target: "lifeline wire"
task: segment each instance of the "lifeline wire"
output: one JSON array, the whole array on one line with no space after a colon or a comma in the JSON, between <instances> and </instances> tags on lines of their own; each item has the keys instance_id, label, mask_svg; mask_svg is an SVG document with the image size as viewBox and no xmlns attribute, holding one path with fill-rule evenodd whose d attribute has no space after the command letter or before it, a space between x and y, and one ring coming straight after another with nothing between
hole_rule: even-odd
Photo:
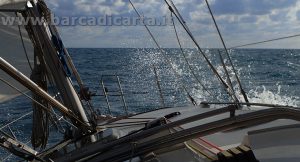
<instances>
[{"instance_id":1,"label":"lifeline wire","mask_svg":"<svg viewBox=\"0 0 300 162\"><path fill-rule=\"evenodd\" d=\"M40 106L47 111L51 113L57 117L57 113L56 115L54 112L52 112L46 107L45 106L34 99L20 90L16 87L11 84L5 80L1 78L0 77L0 81L1 81L17 91L31 100ZM78 129L77 127L63 118L62 118L64 121L73 127L77 129ZM7 124L7 125L0 128L0 130L4 128L8 125L10 125L13 123L11 123ZM26 114L29 115L30 113L34 113L32 111L29 113ZM20 120L19 118L18 120Z\"/></svg>"}]
</instances>

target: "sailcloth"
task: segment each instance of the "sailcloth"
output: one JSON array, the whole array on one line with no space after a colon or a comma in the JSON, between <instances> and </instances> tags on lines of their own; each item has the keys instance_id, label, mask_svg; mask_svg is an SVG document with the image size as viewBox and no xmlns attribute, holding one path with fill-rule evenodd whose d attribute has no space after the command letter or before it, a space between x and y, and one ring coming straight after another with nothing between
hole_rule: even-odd
<instances>
[{"instance_id":1,"label":"sailcloth","mask_svg":"<svg viewBox=\"0 0 300 162\"><path fill-rule=\"evenodd\" d=\"M7 5L12 5L17 4L21 2L25 2L28 0L1 0L0 2L0 6Z\"/></svg>"},{"instance_id":2,"label":"sailcloth","mask_svg":"<svg viewBox=\"0 0 300 162\"><path fill-rule=\"evenodd\" d=\"M10 18L16 17L15 13L11 12L0 12L0 56L14 66L21 72L27 76L30 77L31 70L27 60L25 52L23 47L21 38L17 23L13 25L7 25L3 22ZM9 100L21 94L2 82L0 82L0 103ZM20 26L24 44L29 59L32 65L33 63L33 47L31 42L28 36L26 31L23 26ZM27 92L27 89L21 85L0 69L0 77L8 81L19 89L23 92ZM0 9L3 8L8 9L8 6L20 6L21 3L15 3L18 2L26 2L23 0L2 0L0 3ZM23 3L24 5L27 3Z\"/></svg>"}]
</instances>

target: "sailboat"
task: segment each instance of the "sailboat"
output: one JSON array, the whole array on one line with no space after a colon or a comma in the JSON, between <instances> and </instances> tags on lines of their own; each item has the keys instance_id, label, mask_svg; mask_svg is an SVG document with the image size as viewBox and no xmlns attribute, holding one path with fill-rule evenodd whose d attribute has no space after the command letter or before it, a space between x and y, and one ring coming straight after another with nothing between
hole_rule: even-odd
<instances>
[{"instance_id":1,"label":"sailboat","mask_svg":"<svg viewBox=\"0 0 300 162\"><path fill-rule=\"evenodd\" d=\"M230 60L239 88L242 98L238 97L229 77L225 81L220 75L198 43L178 10L171 0L164 0L172 15L177 20L195 44L198 51L228 94L231 102L205 102L197 103L187 91L185 86L181 85L193 106L165 108L138 114L132 114L128 112L124 98L123 97L125 115L115 117L108 114L96 114L91 103L92 94L83 82L67 50L64 45L56 28L51 22L51 12L43 0L9 0L0 2L0 13L2 17L9 17L34 18L42 20L40 25L30 22L22 26L17 24L8 26L0 26L1 40L0 76L1 84L0 98L2 101L11 99L19 95L23 95L32 101L33 112L22 116L30 115L33 121L31 144L20 141L15 137L13 131L9 131L9 125L13 124L22 117L0 127L0 146L12 154L26 161L53 161L62 162L69 161L108 162L131 161L168 162L172 161L177 162L191 161L204 162L266 162L299 161L300 136L300 113L299 108L282 105L251 103L248 99L233 65ZM59 122L65 122L68 126L63 132L62 140L52 146L48 145L50 123L58 129L63 128ZM226 57L231 60L230 56L208 2L205 1L209 10L225 50ZM161 53L165 53L147 26L143 25ZM168 56L164 55L165 60L172 68L172 64ZM129 1L137 15L141 16L133 3ZM11 46L16 42L22 42L10 49L7 43ZM104 96L109 91L103 86ZM195 76L200 86L202 81ZM79 88L74 88L75 81ZM180 73L175 75L180 78ZM226 67L223 62L225 72Z\"/></svg>"}]
</instances>

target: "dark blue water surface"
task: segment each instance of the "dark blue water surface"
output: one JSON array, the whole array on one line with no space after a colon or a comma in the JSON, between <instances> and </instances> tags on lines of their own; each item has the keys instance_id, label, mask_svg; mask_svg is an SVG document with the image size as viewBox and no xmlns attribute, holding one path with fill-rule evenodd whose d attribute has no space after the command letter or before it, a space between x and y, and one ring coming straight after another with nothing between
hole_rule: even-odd
<instances>
[{"instance_id":1,"label":"dark blue water surface","mask_svg":"<svg viewBox=\"0 0 300 162\"><path fill-rule=\"evenodd\" d=\"M124 114L123 103L119 95L119 89L115 77L106 75L116 75L120 77L121 85L129 112L133 113L149 111L163 107L159 93L156 78L154 74L154 66L157 70L159 81L164 100L165 106L170 107L192 105L186 94L188 93L199 103L202 101L230 101L224 87L216 77L203 58L196 50L190 49L185 50L186 57L200 83L205 86L208 91L207 93L197 80L193 76L180 50L178 49L165 49L166 54L162 55L158 50L152 49L115 49L69 49L70 53L77 68L84 82L96 96L93 97L92 103L94 108L105 114L108 113L107 104L103 95L103 91L101 83L102 78L110 96L108 98L111 106L111 110L114 115ZM242 85L251 101L256 102L270 103L296 106L300 106L300 50L258 49L240 49L231 51L230 55L240 78ZM0 109L1 117L0 115L1 126L31 111L31 103L27 98L20 96L15 99L1 104ZM16 137L23 142L27 142L30 140L32 120L30 114L28 116L14 124L11 128L16 133ZM217 49L203 50L224 80L227 80ZM234 85L234 89L238 93L239 89L228 59L223 52L223 57L230 76ZM55 143L60 137L55 129L52 129L53 135L50 139L50 143ZM8 154L1 151L0 154L3 160ZM238 95L239 99L243 101L242 97ZM170 68L170 62L173 68Z\"/></svg>"}]
</instances>

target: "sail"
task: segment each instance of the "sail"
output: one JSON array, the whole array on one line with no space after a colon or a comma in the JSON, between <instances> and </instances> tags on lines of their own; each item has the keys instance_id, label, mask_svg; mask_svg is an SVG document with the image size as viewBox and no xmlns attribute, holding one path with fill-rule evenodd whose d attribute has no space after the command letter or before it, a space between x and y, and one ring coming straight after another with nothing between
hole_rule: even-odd
<instances>
[{"instance_id":1,"label":"sail","mask_svg":"<svg viewBox=\"0 0 300 162\"><path fill-rule=\"evenodd\" d=\"M22 3L26 3L28 1L26 0L1 0L0 2L0 6L9 5L18 5Z\"/></svg>"},{"instance_id":2,"label":"sail","mask_svg":"<svg viewBox=\"0 0 300 162\"><path fill-rule=\"evenodd\" d=\"M33 59L33 47L31 42L24 27L20 26L22 37L23 35L23 41L22 41L19 30L18 25L6 25L2 22L8 18L15 17L15 13L7 12L0 12L0 16L1 20L0 25L0 56L11 64L15 66L18 70L27 76L30 77L31 70L27 60L28 55L28 58L32 65ZM2 82L0 82L0 103L9 100L21 94ZM27 92L27 89L21 85L1 70L0 71L0 77L5 80L9 82L23 92ZM4 4L6 1L0 2L0 4ZM27 56L23 48L25 47L27 54ZM24 47L23 47L23 43L24 43Z\"/></svg>"}]
</instances>

